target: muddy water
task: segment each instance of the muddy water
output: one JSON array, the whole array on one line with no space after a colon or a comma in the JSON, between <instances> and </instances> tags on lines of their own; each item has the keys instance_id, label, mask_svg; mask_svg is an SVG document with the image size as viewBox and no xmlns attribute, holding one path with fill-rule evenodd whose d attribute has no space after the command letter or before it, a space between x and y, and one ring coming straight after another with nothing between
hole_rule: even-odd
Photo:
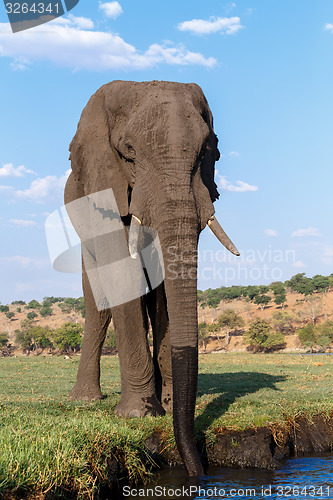
<instances>
[{"instance_id":1,"label":"muddy water","mask_svg":"<svg viewBox=\"0 0 333 500\"><path fill-rule=\"evenodd\" d=\"M272 471L253 469L230 469L226 468L210 469L207 476L199 480L187 480L184 476L184 469L167 469L160 473L155 475L152 481L146 486L137 487L131 491L129 487L124 488L119 498L178 499L198 499L202 500L209 499L259 499L268 498L272 500L285 499L314 499L318 500L333 499L333 456L323 456L307 458L296 458L285 460L278 469Z\"/></svg>"}]
</instances>

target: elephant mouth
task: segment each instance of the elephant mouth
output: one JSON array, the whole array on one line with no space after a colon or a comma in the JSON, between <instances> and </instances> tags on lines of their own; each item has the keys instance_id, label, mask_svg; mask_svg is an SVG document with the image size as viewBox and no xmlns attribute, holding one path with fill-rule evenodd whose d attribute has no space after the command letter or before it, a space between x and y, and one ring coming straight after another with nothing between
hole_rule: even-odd
<instances>
[{"instance_id":1,"label":"elephant mouth","mask_svg":"<svg viewBox=\"0 0 333 500\"><path fill-rule=\"evenodd\" d=\"M214 215L210 217L207 223L209 227L213 233L226 249L236 256L240 256L240 253L234 244L230 239L223 229ZM132 218L129 235L129 248L130 254L133 258L137 258L137 253L139 232L138 228L143 224L140 219L134 215L132 215Z\"/></svg>"}]
</instances>

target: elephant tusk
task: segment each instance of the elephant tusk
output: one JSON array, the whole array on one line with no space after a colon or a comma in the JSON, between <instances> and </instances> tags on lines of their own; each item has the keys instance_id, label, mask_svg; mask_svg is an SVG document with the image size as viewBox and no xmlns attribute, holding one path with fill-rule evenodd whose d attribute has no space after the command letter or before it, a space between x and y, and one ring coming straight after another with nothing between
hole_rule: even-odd
<instances>
[{"instance_id":1,"label":"elephant tusk","mask_svg":"<svg viewBox=\"0 0 333 500\"><path fill-rule=\"evenodd\" d=\"M140 228L142 224L140 219L133 215L132 214L132 218L129 231L129 251L131 258L135 259L139 256L138 251L138 244L139 238Z\"/></svg>"},{"instance_id":2,"label":"elephant tusk","mask_svg":"<svg viewBox=\"0 0 333 500\"><path fill-rule=\"evenodd\" d=\"M208 221L208 225L214 234L221 243L233 254L237 256L241 255L235 246L224 231L217 220L213 215Z\"/></svg>"},{"instance_id":3,"label":"elephant tusk","mask_svg":"<svg viewBox=\"0 0 333 500\"><path fill-rule=\"evenodd\" d=\"M136 221L140 224L138 225L142 225L142 223L140 219L134 215L132 215L132 218L136 219L134 220Z\"/></svg>"}]
</instances>

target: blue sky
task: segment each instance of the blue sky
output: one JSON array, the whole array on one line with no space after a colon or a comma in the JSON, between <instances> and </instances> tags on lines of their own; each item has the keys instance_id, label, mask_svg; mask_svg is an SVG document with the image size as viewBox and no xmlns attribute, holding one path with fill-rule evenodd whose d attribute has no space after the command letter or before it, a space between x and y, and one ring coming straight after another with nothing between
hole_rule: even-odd
<instances>
[{"instance_id":1,"label":"blue sky","mask_svg":"<svg viewBox=\"0 0 333 500\"><path fill-rule=\"evenodd\" d=\"M68 168L68 146L74 134L82 110L90 96L104 83L114 80L164 80L199 83L212 109L222 157L216 165L220 199L215 205L219 220L242 254L239 259L226 255L207 227L202 234L200 244L199 287L203 289L235 284L258 284L287 279L298 272L328 275L333 272L332 197L332 163L333 3L328 0L317 2L306 0L253 0L230 2L220 0L167 2L125 0L117 2L81 0L70 14L44 25L15 34L11 33L3 4L0 5L0 98L1 120L0 149L0 228L1 232L0 265L0 302L6 303L16 299L40 299L48 295L77 296L82 294L79 274L60 274L52 269L48 255L44 227L46 215L62 206L63 188Z\"/></svg>"}]
</instances>

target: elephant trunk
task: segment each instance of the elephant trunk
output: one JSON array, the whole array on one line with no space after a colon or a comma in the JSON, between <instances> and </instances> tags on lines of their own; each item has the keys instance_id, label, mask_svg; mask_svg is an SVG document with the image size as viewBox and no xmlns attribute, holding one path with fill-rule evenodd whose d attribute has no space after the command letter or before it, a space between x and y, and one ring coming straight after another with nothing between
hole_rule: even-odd
<instances>
[{"instance_id":1,"label":"elephant trunk","mask_svg":"<svg viewBox=\"0 0 333 500\"><path fill-rule=\"evenodd\" d=\"M164 215L163 222L159 225L158 232L164 259L165 273L165 286L170 328L173 382L173 421L175 438L179 452L184 462L189 476L199 476L203 474L203 469L199 455L194 442L194 417L197 387L198 367L198 336L197 313L197 264L198 222L195 210L192 210L193 216L188 215L189 211L184 210L184 201L182 200L182 210L177 213L186 213L186 216L175 218L175 207Z\"/></svg>"}]
</instances>

